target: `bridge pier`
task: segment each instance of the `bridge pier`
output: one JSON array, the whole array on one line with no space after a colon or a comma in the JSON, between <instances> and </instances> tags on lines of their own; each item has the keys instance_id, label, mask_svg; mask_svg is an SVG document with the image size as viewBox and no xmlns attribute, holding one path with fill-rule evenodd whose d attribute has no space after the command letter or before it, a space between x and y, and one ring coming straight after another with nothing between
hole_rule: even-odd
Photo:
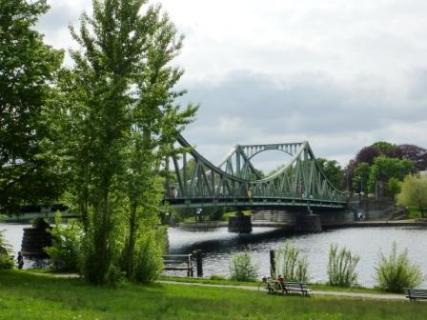
<instances>
[{"instance_id":1,"label":"bridge pier","mask_svg":"<svg viewBox=\"0 0 427 320\"><path fill-rule=\"evenodd\" d=\"M318 214L306 214L302 215L299 215L296 220L295 230L298 232L307 232L314 233L321 232L322 230L322 225L320 217Z\"/></svg>"},{"instance_id":2,"label":"bridge pier","mask_svg":"<svg viewBox=\"0 0 427 320\"><path fill-rule=\"evenodd\" d=\"M252 225L251 218L252 217L243 215L243 213L239 213L234 217L230 217L228 221L228 228L229 232L242 233L250 233L252 230Z\"/></svg>"}]
</instances>

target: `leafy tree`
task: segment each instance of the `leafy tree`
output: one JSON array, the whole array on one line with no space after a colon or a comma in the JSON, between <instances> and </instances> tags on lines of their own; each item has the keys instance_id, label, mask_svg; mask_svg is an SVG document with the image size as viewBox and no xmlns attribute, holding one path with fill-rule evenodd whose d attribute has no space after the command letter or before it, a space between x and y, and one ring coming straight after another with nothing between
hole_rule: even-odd
<instances>
[{"instance_id":1,"label":"leafy tree","mask_svg":"<svg viewBox=\"0 0 427 320\"><path fill-rule=\"evenodd\" d=\"M427 150L418 146L409 144L404 144L398 146L402 159L412 160L414 164L416 169L420 171L425 170L427 170Z\"/></svg>"},{"instance_id":2,"label":"leafy tree","mask_svg":"<svg viewBox=\"0 0 427 320\"><path fill-rule=\"evenodd\" d=\"M127 169L124 182L129 203L128 231L126 240L124 265L128 277L133 278L136 253L135 245L141 229L140 220L149 221L153 228L158 224L157 208L163 194L159 178L162 159L178 151L174 151L169 147L176 141L178 133L191 121L196 109L192 104L182 109L175 102L176 98L182 95L186 92L173 90L183 73L181 69L170 66L170 62L177 56L182 45L182 37L177 36L177 31L167 15L162 15L159 7L150 7L145 15L139 17L140 33L146 37L145 45L140 48L140 53L145 59L137 60L135 66L134 81L136 86L135 99L130 115L132 123L126 164ZM136 1L137 6L136 13L140 12L141 7L144 1ZM145 34L143 33L147 25L150 31Z\"/></svg>"},{"instance_id":3,"label":"leafy tree","mask_svg":"<svg viewBox=\"0 0 427 320\"><path fill-rule=\"evenodd\" d=\"M369 146L361 149L356 156L356 163L365 163L372 164L375 158L381 155L381 152L374 146Z\"/></svg>"},{"instance_id":4,"label":"leafy tree","mask_svg":"<svg viewBox=\"0 0 427 320\"><path fill-rule=\"evenodd\" d=\"M172 90L183 73L180 69L169 65L179 51L182 39L176 36L176 30L166 15L162 15L160 7L144 7L146 0L105 0L93 2L93 17L82 14L80 31L72 30L72 35L80 46L80 50L71 52L75 65L73 69L64 73L61 79L62 95L58 97L57 108L50 118L59 139L51 142L59 149L62 161L62 168L70 177L69 200L76 203L82 217L84 230L83 257L83 273L86 279L95 284L102 284L119 278L122 270L129 279L135 279L136 263L141 250L138 246L147 243L138 240L144 231L158 226L158 209L163 191L161 175L162 159L174 152L171 146L179 133L190 120L196 109L192 106L182 109L173 101L185 92Z\"/></svg>"},{"instance_id":5,"label":"leafy tree","mask_svg":"<svg viewBox=\"0 0 427 320\"><path fill-rule=\"evenodd\" d=\"M41 122L41 114L43 107L47 106L48 102L55 90L54 86L63 57L63 53L50 47L44 43L42 35L33 29L34 25L37 21L39 16L49 10L45 0L32 1L16 0L1 0L0 5L0 210L9 213L17 213L21 204L28 202L34 202L56 198L59 192L60 180L52 168L48 160L40 156L41 150L41 140L47 135Z\"/></svg>"},{"instance_id":6,"label":"leafy tree","mask_svg":"<svg viewBox=\"0 0 427 320\"><path fill-rule=\"evenodd\" d=\"M369 164L365 162L360 162L355 168L353 174L352 184L353 190L355 190L358 192L366 192L367 190L368 181L370 172L370 168Z\"/></svg>"},{"instance_id":7,"label":"leafy tree","mask_svg":"<svg viewBox=\"0 0 427 320\"><path fill-rule=\"evenodd\" d=\"M395 145L387 142L381 141L380 141L373 144L372 147L376 148L380 153L381 155L392 158L401 158L400 149Z\"/></svg>"},{"instance_id":8,"label":"leafy tree","mask_svg":"<svg viewBox=\"0 0 427 320\"><path fill-rule=\"evenodd\" d=\"M393 177L388 180L386 187L387 192L394 198L401 190L401 181L398 179L394 177Z\"/></svg>"},{"instance_id":9,"label":"leafy tree","mask_svg":"<svg viewBox=\"0 0 427 320\"><path fill-rule=\"evenodd\" d=\"M425 217L425 213L427 210L427 176L420 176L408 175L404 180L401 186L401 191L397 197L397 204L409 207L414 207L419 210L422 216Z\"/></svg>"},{"instance_id":10,"label":"leafy tree","mask_svg":"<svg viewBox=\"0 0 427 320\"><path fill-rule=\"evenodd\" d=\"M383 188L392 177L401 181L408 174L413 171L413 165L411 161L407 160L401 160L394 158L389 158L384 156L380 156L375 159L373 164L370 168L369 179L368 183L370 191L378 193L378 190L374 190L377 188ZM386 190L385 189L386 193L390 190ZM383 192L379 192L380 194Z\"/></svg>"},{"instance_id":11,"label":"leafy tree","mask_svg":"<svg viewBox=\"0 0 427 320\"><path fill-rule=\"evenodd\" d=\"M329 160L322 158L317 158L316 160L318 164L325 174L327 178L335 187L340 189L343 185L344 179L344 173L341 167L336 160Z\"/></svg>"}]
</instances>

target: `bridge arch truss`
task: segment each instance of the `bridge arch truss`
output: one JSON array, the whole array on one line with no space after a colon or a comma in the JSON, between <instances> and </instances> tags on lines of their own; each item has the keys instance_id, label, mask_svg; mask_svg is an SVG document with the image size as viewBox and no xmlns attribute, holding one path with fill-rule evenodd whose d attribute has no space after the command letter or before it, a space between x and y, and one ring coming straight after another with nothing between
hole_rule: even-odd
<instances>
[{"instance_id":1,"label":"bridge arch truss","mask_svg":"<svg viewBox=\"0 0 427 320\"><path fill-rule=\"evenodd\" d=\"M346 195L331 184L318 164L308 142L256 145L237 145L217 167L195 150L183 137L179 136L177 142L184 151L167 159L166 164L167 171L170 173L166 181L166 192L165 199L171 206L180 207L227 206L236 207L277 207L302 206L334 208L344 208L347 203ZM251 159L258 154L272 150L283 151L292 157L291 161L269 176L264 177L251 163Z\"/></svg>"}]
</instances>

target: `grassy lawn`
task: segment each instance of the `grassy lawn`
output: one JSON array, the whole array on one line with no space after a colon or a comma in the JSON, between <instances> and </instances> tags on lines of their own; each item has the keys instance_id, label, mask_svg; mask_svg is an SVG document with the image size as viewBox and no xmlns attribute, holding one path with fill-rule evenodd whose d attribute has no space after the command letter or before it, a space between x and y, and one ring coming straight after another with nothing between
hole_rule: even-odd
<instances>
[{"instance_id":1,"label":"grassy lawn","mask_svg":"<svg viewBox=\"0 0 427 320\"><path fill-rule=\"evenodd\" d=\"M330 319L427 319L427 304L423 303L371 301L319 297L305 298L297 296L292 297L272 296L262 293L235 289L192 287L173 285L142 285L126 284L117 289L89 286L80 280L74 279L57 279L39 276L17 271L0 271L0 319L197 319L311 319L315 320Z\"/></svg>"}]
</instances>

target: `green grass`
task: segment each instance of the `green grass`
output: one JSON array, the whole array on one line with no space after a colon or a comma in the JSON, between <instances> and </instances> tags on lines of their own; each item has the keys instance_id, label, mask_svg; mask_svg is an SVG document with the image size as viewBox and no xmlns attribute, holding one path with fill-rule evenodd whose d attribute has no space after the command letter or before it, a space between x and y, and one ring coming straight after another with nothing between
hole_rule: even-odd
<instances>
[{"instance_id":1,"label":"green grass","mask_svg":"<svg viewBox=\"0 0 427 320\"><path fill-rule=\"evenodd\" d=\"M155 284L151 285L126 284L118 288L92 287L77 279L57 279L39 276L17 271L0 271L0 319L151 319L302 319L306 320L341 319L409 319L414 320L427 318L426 304L420 303L341 299L320 297L304 298L297 296L272 296L261 292L232 289Z\"/></svg>"}]
</instances>

